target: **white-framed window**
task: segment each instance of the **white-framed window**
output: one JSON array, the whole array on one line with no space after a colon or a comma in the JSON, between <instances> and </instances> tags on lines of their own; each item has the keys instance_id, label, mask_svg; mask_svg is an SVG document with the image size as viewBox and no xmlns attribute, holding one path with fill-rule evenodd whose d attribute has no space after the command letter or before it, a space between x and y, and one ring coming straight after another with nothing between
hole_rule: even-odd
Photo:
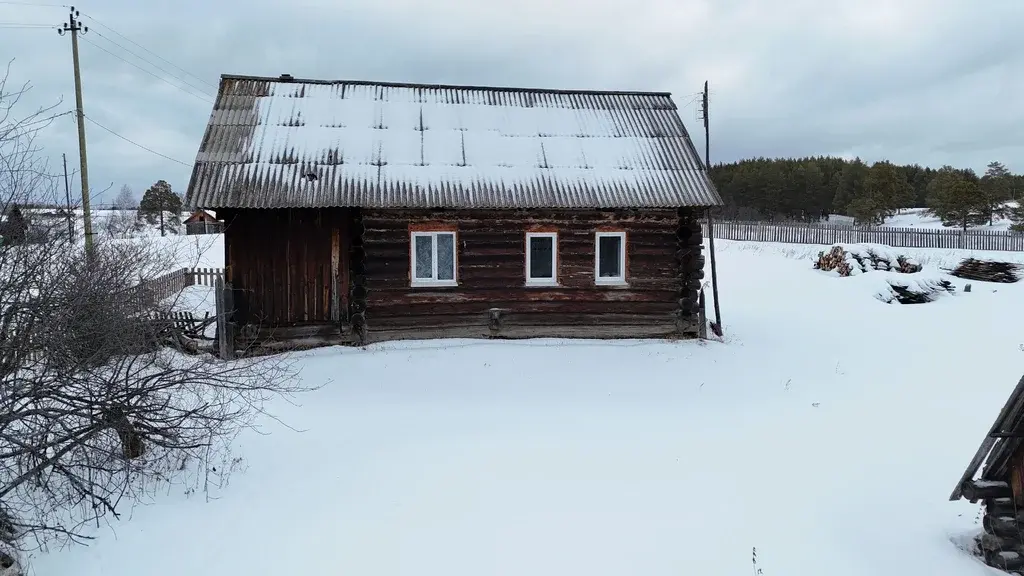
<instances>
[{"instance_id":1,"label":"white-framed window","mask_svg":"<svg viewBox=\"0 0 1024 576\"><path fill-rule=\"evenodd\" d=\"M456 233L452 231L417 231L411 233L411 285L416 286L457 286L457 264Z\"/></svg>"},{"instance_id":2,"label":"white-framed window","mask_svg":"<svg viewBox=\"0 0 1024 576\"><path fill-rule=\"evenodd\" d=\"M600 284L625 284L626 254L626 234L623 230L614 232L596 232L595 237L595 283Z\"/></svg>"},{"instance_id":3,"label":"white-framed window","mask_svg":"<svg viewBox=\"0 0 1024 576\"><path fill-rule=\"evenodd\" d=\"M541 285L548 286L557 285L557 255L558 249L557 232L526 232L526 285Z\"/></svg>"}]
</instances>

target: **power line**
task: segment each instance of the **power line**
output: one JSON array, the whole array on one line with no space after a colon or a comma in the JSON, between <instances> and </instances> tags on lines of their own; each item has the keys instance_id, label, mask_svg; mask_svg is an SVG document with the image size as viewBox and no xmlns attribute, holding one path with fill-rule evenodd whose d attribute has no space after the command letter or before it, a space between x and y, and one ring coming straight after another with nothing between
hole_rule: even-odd
<instances>
[{"instance_id":1,"label":"power line","mask_svg":"<svg viewBox=\"0 0 1024 576\"><path fill-rule=\"evenodd\" d=\"M213 105L213 101L207 97L196 94L190 91L143 67L138 65L103 47L98 44L83 37L81 40L118 59L152 76L157 79L170 85L192 96Z\"/></svg>"},{"instance_id":2,"label":"power line","mask_svg":"<svg viewBox=\"0 0 1024 576\"><path fill-rule=\"evenodd\" d=\"M7 0L0 0L0 4L5 5L29 6L33 7L62 8L69 8L69 5L50 4L19 1Z\"/></svg>"},{"instance_id":3,"label":"power line","mask_svg":"<svg viewBox=\"0 0 1024 576\"><path fill-rule=\"evenodd\" d=\"M173 63L118 32L89 14L84 15L96 24L106 29L115 35L132 44L162 61L177 69L187 75L192 77L209 86L216 89L217 86L188 71Z\"/></svg>"},{"instance_id":4,"label":"power line","mask_svg":"<svg viewBox=\"0 0 1024 576\"><path fill-rule=\"evenodd\" d=\"M75 113L75 109L55 114L44 118L26 119L10 125L10 129L23 129L46 123L63 116Z\"/></svg>"},{"instance_id":5,"label":"power line","mask_svg":"<svg viewBox=\"0 0 1024 576\"><path fill-rule=\"evenodd\" d=\"M93 33L128 53L138 59L150 65L173 78L194 89L200 93L213 99L213 95L209 94L205 89L196 86L176 75L160 67L149 60L135 53L107 37L93 30Z\"/></svg>"},{"instance_id":6,"label":"power line","mask_svg":"<svg viewBox=\"0 0 1024 576\"><path fill-rule=\"evenodd\" d=\"M19 23L15 22L0 22L0 28L7 29L32 29L55 28L55 26L47 24Z\"/></svg>"},{"instance_id":7,"label":"power line","mask_svg":"<svg viewBox=\"0 0 1024 576\"><path fill-rule=\"evenodd\" d=\"M85 116L86 119L96 126L121 139L139 148L166 159L177 163L187 167L192 167L192 164L187 163L155 151L145 146L123 136L101 124L89 117Z\"/></svg>"}]
</instances>

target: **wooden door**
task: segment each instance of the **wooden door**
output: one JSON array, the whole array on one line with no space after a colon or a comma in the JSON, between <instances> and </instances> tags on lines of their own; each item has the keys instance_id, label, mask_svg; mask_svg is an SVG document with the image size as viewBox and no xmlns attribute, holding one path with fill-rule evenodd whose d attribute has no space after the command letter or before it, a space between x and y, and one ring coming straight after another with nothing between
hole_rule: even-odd
<instances>
[{"instance_id":1,"label":"wooden door","mask_svg":"<svg viewBox=\"0 0 1024 576\"><path fill-rule=\"evenodd\" d=\"M331 238L331 322L348 322L349 316L350 251L351 242L350 235L350 211L344 208L333 223Z\"/></svg>"}]
</instances>

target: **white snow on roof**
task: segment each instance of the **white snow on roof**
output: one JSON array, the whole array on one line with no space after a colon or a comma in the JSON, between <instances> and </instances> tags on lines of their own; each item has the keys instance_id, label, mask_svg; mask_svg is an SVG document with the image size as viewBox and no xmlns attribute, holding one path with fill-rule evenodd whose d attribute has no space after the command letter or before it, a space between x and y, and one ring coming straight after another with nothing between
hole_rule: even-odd
<instances>
[{"instance_id":1,"label":"white snow on roof","mask_svg":"<svg viewBox=\"0 0 1024 576\"><path fill-rule=\"evenodd\" d=\"M665 94L563 93L468 88L459 90L441 88L368 84L226 80L200 153L189 193L191 205L208 207L365 205L372 206L423 206L442 198L452 207L618 207L712 205L722 202L708 181L670 97ZM365 190L359 201L349 192L354 186ZM407 190L400 198L393 195L399 189Z\"/></svg>"}]
</instances>

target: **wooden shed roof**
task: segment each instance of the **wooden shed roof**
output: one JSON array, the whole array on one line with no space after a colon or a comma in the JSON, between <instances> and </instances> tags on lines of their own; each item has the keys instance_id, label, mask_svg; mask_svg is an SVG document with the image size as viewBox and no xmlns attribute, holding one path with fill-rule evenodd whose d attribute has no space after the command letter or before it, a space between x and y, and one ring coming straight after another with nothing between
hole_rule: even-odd
<instances>
[{"instance_id":1,"label":"wooden shed roof","mask_svg":"<svg viewBox=\"0 0 1024 576\"><path fill-rule=\"evenodd\" d=\"M216 217L208 211L200 209L195 209L190 215L184 222L186 224L199 221L216 221Z\"/></svg>"},{"instance_id":2,"label":"wooden shed roof","mask_svg":"<svg viewBox=\"0 0 1024 576\"><path fill-rule=\"evenodd\" d=\"M1024 439L1024 376L1022 376L988 432L950 496L951 502L960 499L963 495L963 485L973 479L984 464L982 480L994 480L1004 478L1008 472L1009 459L1017 450Z\"/></svg>"},{"instance_id":3,"label":"wooden shed roof","mask_svg":"<svg viewBox=\"0 0 1024 576\"><path fill-rule=\"evenodd\" d=\"M343 81L302 80L224 75L185 196L187 206L205 208L284 208L340 206L398 208L656 208L722 205L722 201L710 180L669 93L654 92L579 91Z\"/></svg>"}]
</instances>

